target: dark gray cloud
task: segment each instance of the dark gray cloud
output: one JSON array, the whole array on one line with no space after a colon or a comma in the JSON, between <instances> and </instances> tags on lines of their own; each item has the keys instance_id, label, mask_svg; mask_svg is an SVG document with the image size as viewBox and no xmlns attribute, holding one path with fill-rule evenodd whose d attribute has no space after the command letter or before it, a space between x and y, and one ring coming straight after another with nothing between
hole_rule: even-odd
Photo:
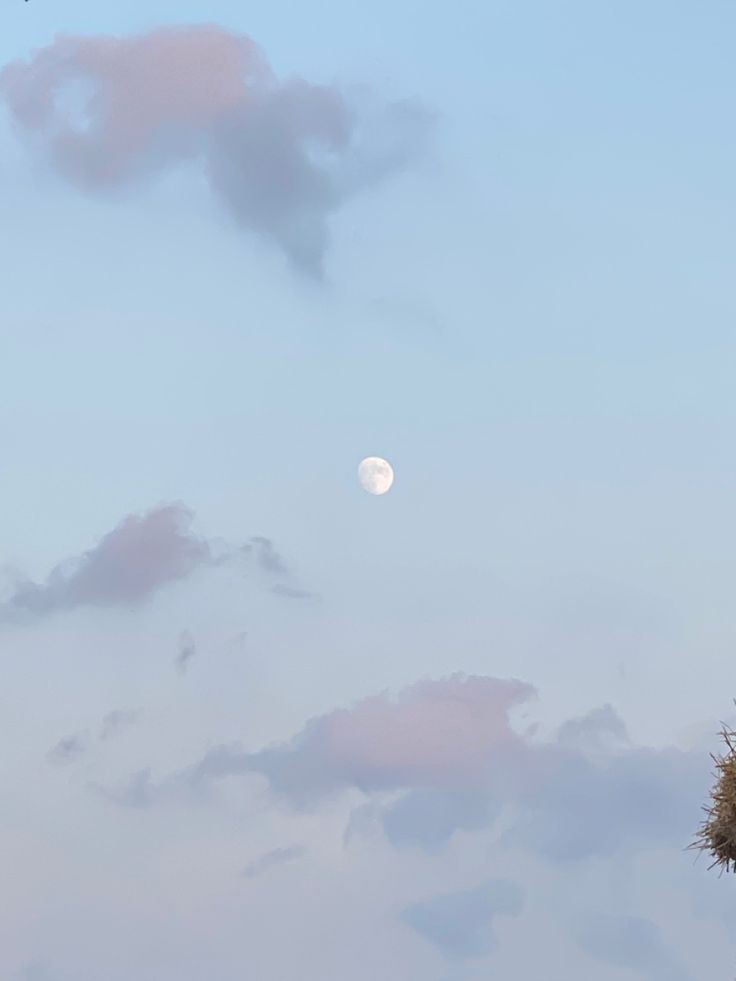
<instances>
[{"instance_id":1,"label":"dark gray cloud","mask_svg":"<svg viewBox=\"0 0 736 981\"><path fill-rule=\"evenodd\" d=\"M51 749L47 755L48 762L55 766L65 765L74 761L81 757L89 749L89 743L88 736L83 733L76 733L63 738Z\"/></svg>"},{"instance_id":2,"label":"dark gray cloud","mask_svg":"<svg viewBox=\"0 0 736 981\"><path fill-rule=\"evenodd\" d=\"M247 878L256 878L276 866L293 862L303 857L306 853L306 847L295 845L287 847L276 848L260 856L245 867L241 875Z\"/></svg>"},{"instance_id":3,"label":"dark gray cloud","mask_svg":"<svg viewBox=\"0 0 736 981\"><path fill-rule=\"evenodd\" d=\"M586 953L607 964L639 972L652 981L692 981L691 975L676 962L664 941L659 927L651 920L631 915L594 914L586 917L578 929L579 944Z\"/></svg>"},{"instance_id":4,"label":"dark gray cloud","mask_svg":"<svg viewBox=\"0 0 736 981\"><path fill-rule=\"evenodd\" d=\"M500 915L517 916L522 912L524 901L524 892L520 886L507 880L490 880L473 889L439 895L427 901L410 905L402 914L403 921L449 958L458 959L487 955L493 950L495 943L493 929L494 919Z\"/></svg>"},{"instance_id":5,"label":"dark gray cloud","mask_svg":"<svg viewBox=\"0 0 736 981\"><path fill-rule=\"evenodd\" d=\"M0 74L0 91L17 126L62 175L84 189L103 191L132 185L184 160L201 160L210 187L237 223L278 247L298 269L320 278L329 237L329 219L355 194L378 183L422 153L431 129L431 116L423 106L409 100L380 106L339 91L334 85L314 85L300 79L277 80L260 49L248 37L211 25L160 28L134 37L62 35L28 59L7 64ZM81 105L70 98L70 87L81 84L87 87Z\"/></svg>"}]
</instances>

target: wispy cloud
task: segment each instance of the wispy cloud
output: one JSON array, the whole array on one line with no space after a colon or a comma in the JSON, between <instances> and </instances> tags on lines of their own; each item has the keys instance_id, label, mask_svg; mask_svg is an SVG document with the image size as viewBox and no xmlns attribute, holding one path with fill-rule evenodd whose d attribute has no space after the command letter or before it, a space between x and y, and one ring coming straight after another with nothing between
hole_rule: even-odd
<instances>
[{"instance_id":1,"label":"wispy cloud","mask_svg":"<svg viewBox=\"0 0 736 981\"><path fill-rule=\"evenodd\" d=\"M260 856L245 867L241 875L247 878L254 878L268 871L276 866L293 862L303 857L306 853L306 847L295 845L290 847L276 848Z\"/></svg>"},{"instance_id":2,"label":"wispy cloud","mask_svg":"<svg viewBox=\"0 0 736 981\"><path fill-rule=\"evenodd\" d=\"M180 674L184 674L188 668L189 662L193 659L196 654L196 646L194 640L189 631L183 631L179 638L179 646L175 661L175 665L177 670Z\"/></svg>"},{"instance_id":3,"label":"wispy cloud","mask_svg":"<svg viewBox=\"0 0 736 981\"><path fill-rule=\"evenodd\" d=\"M26 61L9 63L0 74L0 90L17 125L64 176L83 188L100 191L129 186L185 159L201 159L210 187L237 223L276 245L296 267L313 276L321 277L328 240L328 220L352 195L402 168L424 149L432 119L426 109L412 102L395 103L367 112L334 86L313 84L300 79L279 80L256 44L248 37L211 24L161 28L133 37L61 35ZM87 85L81 106L69 97L70 86Z\"/></svg>"},{"instance_id":4,"label":"wispy cloud","mask_svg":"<svg viewBox=\"0 0 736 981\"><path fill-rule=\"evenodd\" d=\"M578 937L581 948L593 957L608 965L642 973L655 981L692 981L692 976L676 962L666 944L659 927L649 919L631 915L615 915L595 913L582 918L578 927Z\"/></svg>"},{"instance_id":5,"label":"wispy cloud","mask_svg":"<svg viewBox=\"0 0 736 981\"><path fill-rule=\"evenodd\" d=\"M407 924L451 959L462 959L489 954L495 946L493 922L497 916L518 916L523 909L524 892L520 886L507 880L492 880L472 889L438 895L429 900L411 905L403 911L402 918Z\"/></svg>"},{"instance_id":6,"label":"wispy cloud","mask_svg":"<svg viewBox=\"0 0 736 981\"><path fill-rule=\"evenodd\" d=\"M103 717L100 729L99 739L103 741L106 741L116 736L124 730L132 726L141 718L143 713L141 709L117 709L109 712Z\"/></svg>"},{"instance_id":7,"label":"wispy cloud","mask_svg":"<svg viewBox=\"0 0 736 981\"><path fill-rule=\"evenodd\" d=\"M76 733L63 738L51 749L47 755L48 762L55 766L68 764L81 757L87 750L89 746L89 741L87 735L82 733Z\"/></svg>"}]
</instances>

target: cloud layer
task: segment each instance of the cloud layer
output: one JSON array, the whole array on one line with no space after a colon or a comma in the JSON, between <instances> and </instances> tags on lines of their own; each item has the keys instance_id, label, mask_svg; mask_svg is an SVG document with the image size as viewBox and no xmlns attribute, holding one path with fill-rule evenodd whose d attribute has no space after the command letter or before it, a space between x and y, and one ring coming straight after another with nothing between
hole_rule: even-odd
<instances>
[{"instance_id":1,"label":"cloud layer","mask_svg":"<svg viewBox=\"0 0 736 981\"><path fill-rule=\"evenodd\" d=\"M656 749L629 744L624 725L609 705L564 724L554 738L536 743L513 730L508 713L535 693L526 682L458 674L442 680L418 682L392 699L387 693L364 699L353 706L312 719L291 741L250 753L235 746L219 746L175 780L195 786L235 774L259 774L266 779L273 795L297 810L309 810L349 789L362 791L373 803L348 830L348 841L369 820L378 820L387 839L397 847L441 848L460 830L473 831L491 827L505 808L513 817L501 838L507 846L523 849L550 863L566 863L655 846L685 847L698 820L698 802L708 788L701 756L674 748ZM156 796L149 784L149 801Z\"/></svg>"},{"instance_id":2,"label":"cloud layer","mask_svg":"<svg viewBox=\"0 0 736 981\"><path fill-rule=\"evenodd\" d=\"M15 61L0 71L0 90L16 123L63 176L86 190L108 190L129 186L186 159L202 160L210 186L236 222L279 247L297 268L320 277L328 241L328 219L350 196L404 166L423 147L430 120L425 110L408 102L392 105L367 113L354 107L335 86L311 84L300 79L278 80L258 47L249 37L207 24L162 28L135 37L61 35L27 61Z\"/></svg>"}]
</instances>

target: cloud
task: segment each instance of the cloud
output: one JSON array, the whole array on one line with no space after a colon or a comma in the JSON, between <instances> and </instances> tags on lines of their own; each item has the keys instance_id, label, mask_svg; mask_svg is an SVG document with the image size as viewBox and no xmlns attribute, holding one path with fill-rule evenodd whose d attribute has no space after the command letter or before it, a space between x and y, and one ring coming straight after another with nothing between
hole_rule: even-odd
<instances>
[{"instance_id":1,"label":"cloud","mask_svg":"<svg viewBox=\"0 0 736 981\"><path fill-rule=\"evenodd\" d=\"M630 746L630 740L624 722L609 703L588 713L584 716L568 720L558 729L557 738L559 744L587 754L595 754Z\"/></svg>"},{"instance_id":2,"label":"cloud","mask_svg":"<svg viewBox=\"0 0 736 981\"><path fill-rule=\"evenodd\" d=\"M278 247L296 267L313 276L321 276L329 235L329 219L350 197L407 165L424 147L432 119L424 107L406 101L370 109L330 85L314 85L300 79L278 80L260 49L250 38L210 24L161 28L133 37L61 35L27 61L17 60L0 72L0 91L18 127L63 176L84 189L101 191L127 187L188 158L202 161L210 187L237 223Z\"/></svg>"},{"instance_id":3,"label":"cloud","mask_svg":"<svg viewBox=\"0 0 736 981\"><path fill-rule=\"evenodd\" d=\"M179 649L176 657L175 664L177 669L181 674L185 673L189 662L196 654L196 647L193 639L191 635L188 631L184 631L180 636L179 641Z\"/></svg>"},{"instance_id":4,"label":"cloud","mask_svg":"<svg viewBox=\"0 0 736 981\"><path fill-rule=\"evenodd\" d=\"M418 847L431 852L441 849L457 830L475 831L492 825L501 812L501 801L484 788L472 787L459 787L451 790L424 788L406 793L384 810L381 819L382 826L387 839L396 847Z\"/></svg>"},{"instance_id":5,"label":"cloud","mask_svg":"<svg viewBox=\"0 0 736 981\"><path fill-rule=\"evenodd\" d=\"M673 961L672 955L664 943L659 927L650 920L636 916L624 915L595 914L586 918L578 932L580 946L588 954L610 965L645 973L647 978L665 981L690 981L691 976Z\"/></svg>"},{"instance_id":6,"label":"cloud","mask_svg":"<svg viewBox=\"0 0 736 981\"><path fill-rule=\"evenodd\" d=\"M26 581L17 582L11 596L0 609L0 615L6 619L22 614L39 616L83 606L140 605L165 585L183 579L211 561L211 550L207 542L193 535L189 529L193 514L180 503L155 508L144 515L128 515L91 550L57 565L42 584Z\"/></svg>"},{"instance_id":7,"label":"cloud","mask_svg":"<svg viewBox=\"0 0 736 981\"><path fill-rule=\"evenodd\" d=\"M255 558L258 565L262 570L270 574L279 575L287 575L289 571L284 559L279 555L270 539L260 536L255 536L250 539L249 545L245 546L246 551L254 550Z\"/></svg>"},{"instance_id":8,"label":"cloud","mask_svg":"<svg viewBox=\"0 0 736 981\"><path fill-rule=\"evenodd\" d=\"M541 746L537 759L543 765L516 795L517 823L503 837L507 844L522 847L551 862L571 862L595 856L611 856L623 848L683 846L692 838L692 829L698 822L698 808L693 803L701 799L707 780L700 754L672 748L656 749L636 746L627 752L595 762L574 751Z\"/></svg>"},{"instance_id":9,"label":"cloud","mask_svg":"<svg viewBox=\"0 0 736 981\"><path fill-rule=\"evenodd\" d=\"M234 546L201 538L192 533L193 512L180 502L155 507L142 515L128 515L94 547L86 552L59 563L42 583L36 583L15 574L10 596L0 607L0 621L26 620L87 606L139 606L152 598L160 589L189 577L201 569L220 567L253 554L260 570L267 574L287 572L286 566L269 539L257 537L250 540L256 545Z\"/></svg>"},{"instance_id":10,"label":"cloud","mask_svg":"<svg viewBox=\"0 0 736 981\"><path fill-rule=\"evenodd\" d=\"M247 878L254 878L262 874L276 866L292 862L297 860L306 854L306 849L302 846L295 846L283 848L277 848L262 855L247 865L243 871L242 875Z\"/></svg>"},{"instance_id":11,"label":"cloud","mask_svg":"<svg viewBox=\"0 0 736 981\"><path fill-rule=\"evenodd\" d=\"M149 767L136 772L124 786L116 790L103 787L96 783L90 783L89 788L96 793L114 803L127 808L138 809L143 809L149 806L154 800L155 790L151 777L151 772Z\"/></svg>"},{"instance_id":12,"label":"cloud","mask_svg":"<svg viewBox=\"0 0 736 981\"><path fill-rule=\"evenodd\" d=\"M311 598L312 595L309 591L284 584L278 583L271 587L271 592L279 596L289 599L306 599Z\"/></svg>"},{"instance_id":13,"label":"cloud","mask_svg":"<svg viewBox=\"0 0 736 981\"><path fill-rule=\"evenodd\" d=\"M106 741L116 736L125 729L130 727L142 717L142 710L138 709L130 709L128 710L113 710L109 712L103 717L100 730L100 740Z\"/></svg>"},{"instance_id":14,"label":"cloud","mask_svg":"<svg viewBox=\"0 0 736 981\"><path fill-rule=\"evenodd\" d=\"M610 707L595 711L560 728L563 738L534 743L510 727L509 711L533 695L535 689L521 681L458 675L443 680L418 682L392 699L386 692L311 720L292 740L249 753L236 745L217 747L170 781L196 788L231 775L261 774L275 798L298 810L309 810L349 789L362 791L373 804L348 830L347 841L378 820L388 841L396 847L442 848L456 832L490 828L504 809L509 819L500 839L505 846L520 848L554 864L578 862L594 857L666 845L685 847L699 818L698 802L707 790L708 778L701 754L672 748L656 749L617 743L592 755L566 743L583 733L599 744L610 731L621 735L623 724Z\"/></svg>"},{"instance_id":15,"label":"cloud","mask_svg":"<svg viewBox=\"0 0 736 981\"><path fill-rule=\"evenodd\" d=\"M88 748L88 741L85 734L78 733L63 738L51 749L47 755L48 762L54 765L64 765L72 762L84 754Z\"/></svg>"},{"instance_id":16,"label":"cloud","mask_svg":"<svg viewBox=\"0 0 736 981\"><path fill-rule=\"evenodd\" d=\"M501 753L519 740L508 723L507 712L515 704L531 696L535 689L522 682L456 675L442 681L421 681L392 700L387 693L364 699L348 710L339 710L312 720L293 741L249 754L232 747L219 747L208 754L191 772L191 778L199 780L235 773L259 773L267 778L274 793L300 808L352 786L367 792L395 790L410 787L443 787L450 790L482 780L495 752Z\"/></svg>"},{"instance_id":17,"label":"cloud","mask_svg":"<svg viewBox=\"0 0 736 981\"><path fill-rule=\"evenodd\" d=\"M486 955L492 951L495 944L492 921L499 915L518 916L523 909L524 891L515 883L505 880L491 880L473 889L439 895L425 902L414 904L405 909L402 915L404 922L435 946L448 958L459 959Z\"/></svg>"}]
</instances>

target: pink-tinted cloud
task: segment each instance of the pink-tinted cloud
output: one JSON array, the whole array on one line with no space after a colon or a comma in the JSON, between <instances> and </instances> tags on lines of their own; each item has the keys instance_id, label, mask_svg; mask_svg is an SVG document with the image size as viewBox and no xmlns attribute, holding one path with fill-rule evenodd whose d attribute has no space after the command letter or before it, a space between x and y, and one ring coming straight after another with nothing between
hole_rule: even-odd
<instances>
[{"instance_id":1,"label":"pink-tinted cloud","mask_svg":"<svg viewBox=\"0 0 736 981\"><path fill-rule=\"evenodd\" d=\"M233 774L259 773L266 778L274 795L297 808L309 808L352 787L373 798L367 820L379 820L388 839L398 847L417 846L431 851L444 845L458 829L472 831L491 826L504 808L511 807L515 819L502 839L510 846L522 847L552 862L569 862L658 842L685 845L698 820L697 802L707 790L707 773L698 754L668 748L659 750L632 745L625 737L625 727L610 705L564 724L555 738L537 743L513 730L508 712L535 694L531 685L515 680L457 675L441 680L420 682L392 698L386 693L311 720L292 741L251 753L234 746L213 749L196 765L167 783L196 785Z\"/></svg>"},{"instance_id":2,"label":"pink-tinted cloud","mask_svg":"<svg viewBox=\"0 0 736 981\"><path fill-rule=\"evenodd\" d=\"M59 563L42 583L16 578L10 597L0 606L0 621L39 616L83 606L137 606L152 597L159 589L188 577L201 568L219 566L238 560L253 561L262 574L289 573L269 538L253 537L258 549L254 556L252 544L236 546L206 540L192 532L193 513L180 502L155 507L144 514L127 516L94 547L80 555ZM181 666L192 655L193 651L180 658Z\"/></svg>"},{"instance_id":3,"label":"pink-tinted cloud","mask_svg":"<svg viewBox=\"0 0 736 981\"><path fill-rule=\"evenodd\" d=\"M336 88L298 80L278 81L260 50L250 38L213 25L162 28L133 38L60 36L28 60L11 63L0 72L0 90L16 123L61 173L81 187L100 190L117 188L151 175L180 160L195 157L202 159L211 186L238 223L278 245L297 267L319 276L328 239L327 219L350 194L402 166L421 145L429 121L426 112L407 103L386 108L370 131ZM79 97L78 85L83 86L83 106L73 104Z\"/></svg>"},{"instance_id":4,"label":"pink-tinted cloud","mask_svg":"<svg viewBox=\"0 0 736 981\"><path fill-rule=\"evenodd\" d=\"M394 701L386 694L366 699L350 710L339 710L324 718L319 728L319 738L325 758L336 771L351 773L368 784L387 780L395 785L453 783L487 766L491 754L519 741L509 723L508 710L535 694L533 687L520 681L456 675L442 681L422 681L405 690Z\"/></svg>"},{"instance_id":5,"label":"pink-tinted cloud","mask_svg":"<svg viewBox=\"0 0 736 981\"><path fill-rule=\"evenodd\" d=\"M133 605L141 603L166 584L185 578L212 558L209 543L190 532L192 513L180 503L156 508L143 515L128 515L93 548L54 567L44 583L25 581L16 584L13 594L4 605L3 612L6 616L15 613L46 614L58 610L90 605Z\"/></svg>"},{"instance_id":6,"label":"pink-tinted cloud","mask_svg":"<svg viewBox=\"0 0 736 981\"><path fill-rule=\"evenodd\" d=\"M443 680L418 682L394 699L387 693L363 700L350 709L338 710L312 720L292 742L250 754L226 746L212 751L190 774L196 780L240 772L261 772L268 778L274 792L300 806L347 787L357 787L367 792L416 787L456 788L483 780L490 763L523 744L510 726L508 715L511 708L534 695L533 687L520 681L458 675Z\"/></svg>"}]
</instances>

